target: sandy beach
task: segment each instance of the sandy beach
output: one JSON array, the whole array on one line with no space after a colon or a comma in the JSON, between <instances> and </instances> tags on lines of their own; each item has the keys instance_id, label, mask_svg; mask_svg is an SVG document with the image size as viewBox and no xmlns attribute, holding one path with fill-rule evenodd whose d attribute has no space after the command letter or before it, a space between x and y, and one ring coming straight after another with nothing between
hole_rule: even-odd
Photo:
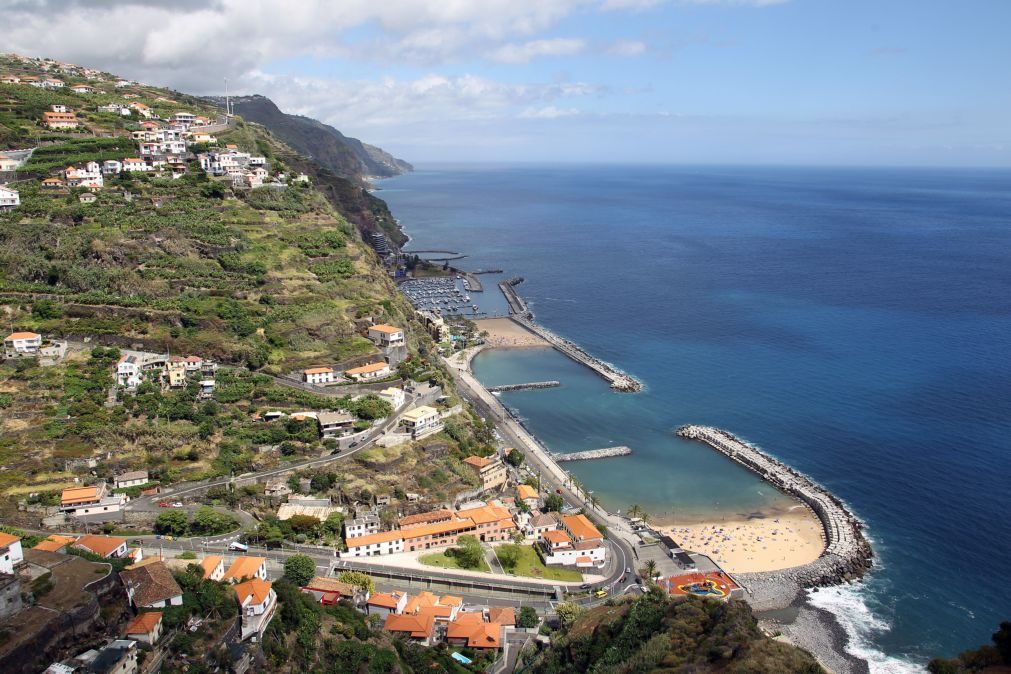
<instances>
[{"instance_id":1,"label":"sandy beach","mask_svg":"<svg viewBox=\"0 0 1011 674\"><path fill-rule=\"evenodd\" d=\"M479 331L484 331L488 333L487 342L488 346L495 348L519 348L546 347L550 346L547 341L508 318L490 318L475 321Z\"/></svg>"},{"instance_id":2,"label":"sandy beach","mask_svg":"<svg viewBox=\"0 0 1011 674\"><path fill-rule=\"evenodd\" d=\"M669 526L661 527L660 531L670 536L687 550L706 554L730 573L747 573L772 571L800 566L815 561L825 548L824 535L820 521L809 509L800 506L790 511L766 516L724 520L717 522L687 523L675 523Z\"/></svg>"}]
</instances>

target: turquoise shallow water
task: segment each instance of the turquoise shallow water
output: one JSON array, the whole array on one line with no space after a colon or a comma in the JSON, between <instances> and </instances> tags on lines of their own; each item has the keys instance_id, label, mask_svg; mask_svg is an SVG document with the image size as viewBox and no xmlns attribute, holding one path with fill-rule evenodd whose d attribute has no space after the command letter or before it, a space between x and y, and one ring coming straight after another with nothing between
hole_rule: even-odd
<instances>
[{"instance_id":1,"label":"turquoise shallow water","mask_svg":"<svg viewBox=\"0 0 1011 674\"><path fill-rule=\"evenodd\" d=\"M643 380L648 390L636 395L611 393L594 375L552 352L534 351L483 354L474 367L486 384L559 378L561 389L510 394L502 397L555 452L625 443L635 450L633 456L571 466L611 508L639 501L659 512L708 509L737 513L765 506L776 496L737 467L707 449L670 435L682 423L716 424L742 436L825 484L867 522L879 565L866 584L820 595L818 600L843 618L851 637L849 648L872 661L876 671L906 671L912 663L986 643L1000 620L1011 618L1011 491L1011 237L1011 172L762 168L442 166L383 182L382 193L418 248L447 248L468 253L464 268L499 268L527 279L519 288L543 324ZM968 579L981 572L998 581L977 585Z\"/></svg>"}]
</instances>

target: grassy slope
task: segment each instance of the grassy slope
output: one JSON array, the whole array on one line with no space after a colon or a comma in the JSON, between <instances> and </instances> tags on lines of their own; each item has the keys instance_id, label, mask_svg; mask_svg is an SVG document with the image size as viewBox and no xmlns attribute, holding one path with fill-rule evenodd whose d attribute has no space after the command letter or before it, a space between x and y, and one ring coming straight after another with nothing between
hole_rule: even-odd
<instances>
[{"instance_id":1,"label":"grassy slope","mask_svg":"<svg viewBox=\"0 0 1011 674\"><path fill-rule=\"evenodd\" d=\"M92 344L140 345L147 350L194 353L225 363L275 374L377 352L354 328L354 318L365 315L407 327L412 348L428 339L410 320L411 310L346 218L315 187L293 187L283 194L265 189L233 194L229 185L215 185L195 166L180 180L125 176L108 180L96 203L82 206L75 191L52 195L41 192L38 182L71 161L136 156L136 143L127 136L140 120L95 113L96 104L122 101L127 91L164 116L181 109L213 117L217 111L189 96L145 86L116 91L110 82L88 83L105 91L85 95L0 84L0 136L6 147L42 145L17 177L23 206L0 216L0 307L6 328L33 330L51 336L92 337ZM305 401L262 380L224 386L215 406L196 405L192 391L169 394L144 390L113 409L103 408L113 365L82 353L51 369L8 363L0 368L0 408L5 408L0 435L0 491L9 495L58 489L74 478L62 469L65 458L113 452L102 471L147 466L169 481L250 468L263 463L251 444L299 440L301 429L264 433L249 424L250 407L321 407L318 401ZM293 153L260 127L239 123L233 130L217 134L220 141L269 156L274 169L288 169L280 158ZM41 113L56 102L71 106L95 134L50 134L36 125ZM27 73L1 62L0 72ZM297 451L315 451L318 445L300 444Z\"/></svg>"}]
</instances>

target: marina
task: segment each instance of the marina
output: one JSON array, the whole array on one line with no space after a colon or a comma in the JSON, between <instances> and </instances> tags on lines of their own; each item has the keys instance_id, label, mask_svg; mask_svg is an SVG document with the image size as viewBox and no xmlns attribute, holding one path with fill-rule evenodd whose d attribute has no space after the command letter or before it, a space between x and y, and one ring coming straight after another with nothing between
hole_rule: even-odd
<instances>
[{"instance_id":1,"label":"marina","mask_svg":"<svg viewBox=\"0 0 1011 674\"><path fill-rule=\"evenodd\" d=\"M417 310L425 310L440 314L469 315L475 316L481 314L480 308L468 293L469 288L465 286L461 275L407 280L400 284L399 288Z\"/></svg>"}]
</instances>

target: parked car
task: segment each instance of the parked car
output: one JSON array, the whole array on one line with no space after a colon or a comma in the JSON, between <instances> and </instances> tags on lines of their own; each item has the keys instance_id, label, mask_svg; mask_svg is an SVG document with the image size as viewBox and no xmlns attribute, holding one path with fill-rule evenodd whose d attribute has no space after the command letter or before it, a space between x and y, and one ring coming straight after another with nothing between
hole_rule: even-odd
<instances>
[{"instance_id":1,"label":"parked car","mask_svg":"<svg viewBox=\"0 0 1011 674\"><path fill-rule=\"evenodd\" d=\"M184 507L184 504L181 502L175 502L171 504L173 508L180 508Z\"/></svg>"},{"instance_id":2,"label":"parked car","mask_svg":"<svg viewBox=\"0 0 1011 674\"><path fill-rule=\"evenodd\" d=\"M592 586L588 583L586 583L580 586L581 591L582 590L589 590L591 587Z\"/></svg>"},{"instance_id":3,"label":"parked car","mask_svg":"<svg viewBox=\"0 0 1011 674\"><path fill-rule=\"evenodd\" d=\"M157 505L160 506L158 507L165 508L169 507L169 503L165 502L161 502Z\"/></svg>"},{"instance_id":4,"label":"parked car","mask_svg":"<svg viewBox=\"0 0 1011 674\"><path fill-rule=\"evenodd\" d=\"M594 593L594 595L598 598L603 598L607 596L608 594L607 590L603 589L601 589Z\"/></svg>"}]
</instances>

